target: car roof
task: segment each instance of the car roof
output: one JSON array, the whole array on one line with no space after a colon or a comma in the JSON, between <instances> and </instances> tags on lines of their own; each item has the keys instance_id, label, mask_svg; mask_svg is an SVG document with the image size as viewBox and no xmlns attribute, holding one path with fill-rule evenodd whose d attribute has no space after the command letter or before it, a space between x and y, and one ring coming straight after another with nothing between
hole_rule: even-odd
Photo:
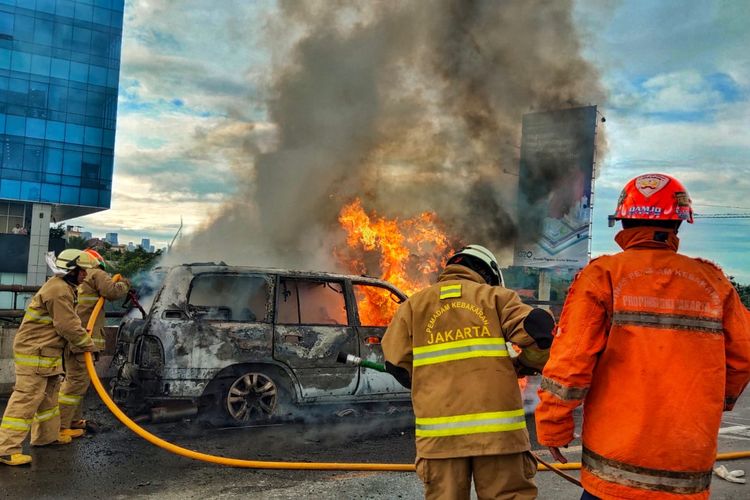
<instances>
[{"instance_id":1,"label":"car roof","mask_svg":"<svg viewBox=\"0 0 750 500\"><path fill-rule=\"evenodd\" d=\"M386 285L398 291L405 296L396 286L384 280L378 278L362 275L356 275L342 274L319 271L308 271L279 268L247 266L237 266L227 265L223 262L217 263L189 263L168 267L158 267L153 270L157 272L171 270L175 268L189 268L190 272L195 275L210 273L235 273L239 274L248 273L261 273L303 278L345 280L351 280L360 283L366 283L376 285Z\"/></svg>"}]
</instances>

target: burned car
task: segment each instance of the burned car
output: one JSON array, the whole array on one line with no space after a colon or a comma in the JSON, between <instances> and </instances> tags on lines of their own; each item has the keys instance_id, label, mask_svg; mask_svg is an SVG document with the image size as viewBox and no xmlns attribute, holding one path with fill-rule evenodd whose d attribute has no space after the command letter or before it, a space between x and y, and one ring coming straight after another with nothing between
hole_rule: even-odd
<instances>
[{"instance_id":1,"label":"burned car","mask_svg":"<svg viewBox=\"0 0 750 500\"><path fill-rule=\"evenodd\" d=\"M218 411L231 423L249 423L282 416L287 409L321 403L383 402L408 403L411 395L391 375L336 362L340 351L383 364L380 341L393 311L405 298L404 294L387 282L370 277L231 266L220 264L185 264L168 269L145 319L128 319L120 327L113 366L117 373L111 383L114 400L133 413L174 408L176 412ZM372 314L374 309L391 312L387 314Z\"/></svg>"}]
</instances>

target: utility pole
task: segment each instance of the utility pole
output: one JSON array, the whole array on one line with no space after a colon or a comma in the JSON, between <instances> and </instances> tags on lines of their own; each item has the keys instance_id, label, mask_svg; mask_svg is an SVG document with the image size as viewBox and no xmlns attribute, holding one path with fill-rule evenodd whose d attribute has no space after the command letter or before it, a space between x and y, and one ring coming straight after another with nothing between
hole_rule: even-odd
<instances>
[{"instance_id":1,"label":"utility pole","mask_svg":"<svg viewBox=\"0 0 750 500\"><path fill-rule=\"evenodd\" d=\"M169 253L175 241L181 232L181 231L183 227L183 220L181 215L180 220L180 224L178 229L173 238L169 244L167 248L167 253Z\"/></svg>"}]
</instances>

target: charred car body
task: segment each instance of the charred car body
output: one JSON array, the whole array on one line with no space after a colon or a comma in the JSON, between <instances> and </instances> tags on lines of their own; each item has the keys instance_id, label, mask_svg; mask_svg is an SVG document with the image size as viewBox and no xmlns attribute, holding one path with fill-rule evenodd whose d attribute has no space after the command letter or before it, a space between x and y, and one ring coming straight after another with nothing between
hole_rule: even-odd
<instances>
[{"instance_id":1,"label":"charred car body","mask_svg":"<svg viewBox=\"0 0 750 500\"><path fill-rule=\"evenodd\" d=\"M318 403L359 402L410 402L410 394L389 374L337 363L338 352L347 352L378 363L384 362L380 342L389 318L374 319L357 306L371 305L373 296L382 303L404 301L404 294L385 281L367 277L230 266L219 264L186 264L164 271L163 281L145 319L128 319L120 327L114 364L117 374L112 382L112 393L117 402L132 411L141 412L170 406L191 409L218 409L230 422L241 423L271 418L284 413L286 408Z\"/></svg>"}]
</instances>

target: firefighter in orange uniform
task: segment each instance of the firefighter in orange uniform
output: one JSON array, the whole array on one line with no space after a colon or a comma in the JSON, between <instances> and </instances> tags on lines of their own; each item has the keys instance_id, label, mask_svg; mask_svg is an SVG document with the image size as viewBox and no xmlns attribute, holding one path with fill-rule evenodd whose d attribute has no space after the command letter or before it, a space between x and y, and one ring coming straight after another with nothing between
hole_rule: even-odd
<instances>
[{"instance_id":1,"label":"firefighter in orange uniform","mask_svg":"<svg viewBox=\"0 0 750 500\"><path fill-rule=\"evenodd\" d=\"M95 430L95 424L82 419L81 403L90 384L90 379L86 367L83 351L70 344L66 348L64 353L65 377L60 388L59 399L61 432L68 433L70 429ZM78 289L78 300L77 313L80 318L82 326L86 328L94 308L100 296L108 300L115 300L125 297L129 289L127 279L115 283L104 269L105 260L96 250L88 249L83 252L90 255L97 263L96 267L88 271L86 278ZM104 314L100 313L97 318L91 333L97 352L103 350L105 342L103 334Z\"/></svg>"},{"instance_id":2,"label":"firefighter in orange uniform","mask_svg":"<svg viewBox=\"0 0 750 500\"><path fill-rule=\"evenodd\" d=\"M522 398L517 381L517 368L509 355L506 340L520 347L519 368L540 370L547 360L554 322L548 313L522 303L516 293L505 288L495 257L490 251L480 245L469 245L450 258L437 283L413 295L399 307L383 338L382 344L389 372L400 370L411 379L413 408L416 418L417 473L424 484L426 499L469 499L472 477L479 498L534 499L538 494L533 478L537 469L536 460L531 456Z\"/></svg>"},{"instance_id":3,"label":"firefighter in orange uniform","mask_svg":"<svg viewBox=\"0 0 750 500\"><path fill-rule=\"evenodd\" d=\"M581 271L569 290L549 362L544 369L536 418L538 440L561 462L566 462L559 449L574 439L573 409L584 403L582 474L583 498L696 500L708 498L722 410L731 410L750 378L750 321L736 291L718 267L707 261L678 254L677 231L682 221L693 222L692 203L684 186L670 175L644 174L626 184L611 222L621 220L623 229L615 238L624 252L597 258Z\"/></svg>"},{"instance_id":4,"label":"firefighter in orange uniform","mask_svg":"<svg viewBox=\"0 0 750 500\"><path fill-rule=\"evenodd\" d=\"M86 270L97 265L93 258L79 250L68 249L61 252L55 262L57 267L68 272L63 276L54 276L45 283L31 300L14 340L14 355L16 378L14 390L9 400L0 425L0 462L9 465L22 465L32 462L32 456L22 454L22 443L31 430L31 444L35 446L54 444L68 444L76 433L60 433L60 412L58 404L58 392L63 371L62 357L65 344L69 343L84 351L93 351L96 347L83 327L75 311L76 297L76 287L86 278Z\"/></svg>"}]
</instances>

